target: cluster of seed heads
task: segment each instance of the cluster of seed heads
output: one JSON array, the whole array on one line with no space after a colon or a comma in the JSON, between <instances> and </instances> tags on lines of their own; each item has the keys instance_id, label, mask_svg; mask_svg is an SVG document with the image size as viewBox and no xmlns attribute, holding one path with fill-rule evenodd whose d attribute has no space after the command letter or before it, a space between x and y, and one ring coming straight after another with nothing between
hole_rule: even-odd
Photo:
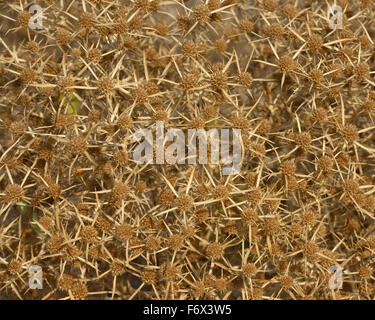
<instances>
[{"instance_id":1,"label":"cluster of seed heads","mask_svg":"<svg viewBox=\"0 0 375 320\"><path fill-rule=\"evenodd\" d=\"M375 87L374 0L336 0L343 10L343 28L331 29L327 16L329 10L327 1L289 0L81 0L39 1L43 11L43 27L39 30L30 29L29 2L24 0L1 1L0 54L0 299L371 299L375 298L375 236L374 231L375 209ZM240 173L226 177L221 164L136 164L131 155L138 143L132 138L136 129L147 128L155 132L155 121L163 121L166 129L214 129L229 128L241 130L242 161ZM28 268L37 264L43 269L43 290L28 289ZM329 286L331 266L339 266L344 270L343 289L333 290Z\"/></svg>"}]
</instances>

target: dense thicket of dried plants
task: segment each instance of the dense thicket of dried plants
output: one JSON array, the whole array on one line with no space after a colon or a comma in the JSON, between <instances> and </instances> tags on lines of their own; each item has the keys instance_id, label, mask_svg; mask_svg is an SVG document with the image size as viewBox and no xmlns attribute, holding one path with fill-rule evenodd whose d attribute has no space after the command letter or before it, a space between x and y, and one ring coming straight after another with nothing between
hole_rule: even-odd
<instances>
[{"instance_id":1,"label":"dense thicket of dried plants","mask_svg":"<svg viewBox=\"0 0 375 320\"><path fill-rule=\"evenodd\" d=\"M0 299L373 299L375 295L373 269L375 258L374 130L375 104L374 59L375 13L373 0L337 0L344 11L343 29L330 30L327 13L331 1L223 0L48 0L36 2L44 9L43 30L28 28L30 1L1 1L0 62ZM131 156L136 144L131 135L140 127L155 130L156 120L164 121L166 128L238 128L242 130L244 156L240 175L223 176L221 165L137 165ZM32 264L43 267L43 290L30 290L28 269ZM344 270L343 290L329 289L330 269L335 264Z\"/></svg>"}]
</instances>

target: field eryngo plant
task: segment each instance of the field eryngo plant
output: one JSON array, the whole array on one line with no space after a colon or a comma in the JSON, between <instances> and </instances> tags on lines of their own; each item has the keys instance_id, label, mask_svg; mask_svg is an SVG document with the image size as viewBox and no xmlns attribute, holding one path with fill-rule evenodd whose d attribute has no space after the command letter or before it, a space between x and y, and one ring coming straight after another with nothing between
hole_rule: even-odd
<instances>
[{"instance_id":1,"label":"field eryngo plant","mask_svg":"<svg viewBox=\"0 0 375 320\"><path fill-rule=\"evenodd\" d=\"M226 0L46 0L38 2L42 18L31 9L33 1L1 1L0 65L0 299L374 299L375 225L375 160L374 0L340 0L335 3L342 9L341 26L332 28L330 1ZM176 128L185 133L190 129L241 129L241 171L231 175L223 174L223 163L186 164L139 164L132 155L139 144L133 137L138 129L147 129L156 137L156 122L163 122L165 130ZM31 289L29 281L31 266L41 266L43 287ZM343 270L342 288L331 286L333 265ZM153 160L162 151L152 148ZM213 156L208 142L208 157ZM165 140L165 150L172 143Z\"/></svg>"}]
</instances>

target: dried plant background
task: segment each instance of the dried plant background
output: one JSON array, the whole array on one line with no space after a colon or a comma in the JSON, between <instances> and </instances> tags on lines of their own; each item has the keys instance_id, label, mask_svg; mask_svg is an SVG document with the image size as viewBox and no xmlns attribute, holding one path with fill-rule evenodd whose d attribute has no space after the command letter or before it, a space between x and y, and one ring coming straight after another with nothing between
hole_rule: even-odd
<instances>
[{"instance_id":1,"label":"dried plant background","mask_svg":"<svg viewBox=\"0 0 375 320\"><path fill-rule=\"evenodd\" d=\"M0 299L374 299L375 226L374 161L375 157L374 0L336 1L344 10L343 30L331 30L328 23L329 1L225 0L196 1L192 0L51 0L32 3L21 0L0 2L0 199ZM244 151L241 175L224 176L219 165L137 165L130 156L135 145L131 135L139 128L154 129L156 120L164 120L166 128L241 128ZM43 30L28 29L30 4L38 4L44 9ZM30 289L28 269L32 264L43 267L43 290ZM344 270L343 290L329 289L330 269L335 264Z\"/></svg>"}]
</instances>

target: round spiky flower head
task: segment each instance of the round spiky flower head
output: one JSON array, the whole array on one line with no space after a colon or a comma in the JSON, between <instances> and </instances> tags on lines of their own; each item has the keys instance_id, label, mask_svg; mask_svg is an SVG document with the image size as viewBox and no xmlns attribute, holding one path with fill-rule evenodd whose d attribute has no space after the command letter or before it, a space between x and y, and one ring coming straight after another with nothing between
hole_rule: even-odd
<instances>
[{"instance_id":1,"label":"round spiky flower head","mask_svg":"<svg viewBox=\"0 0 375 320\"><path fill-rule=\"evenodd\" d=\"M250 277L254 276L257 272L257 269L254 263L249 263L245 265L244 265L242 269L245 276Z\"/></svg>"},{"instance_id":2,"label":"round spiky flower head","mask_svg":"<svg viewBox=\"0 0 375 320\"><path fill-rule=\"evenodd\" d=\"M156 283L158 279L157 274L155 271L151 270L144 270L141 274L140 276L143 283L148 284L154 284Z\"/></svg>"},{"instance_id":3,"label":"round spiky flower head","mask_svg":"<svg viewBox=\"0 0 375 320\"><path fill-rule=\"evenodd\" d=\"M270 12L277 10L279 6L279 1L277 0L263 0L263 4L264 8L268 11L272 11Z\"/></svg>"},{"instance_id":4,"label":"round spiky flower head","mask_svg":"<svg viewBox=\"0 0 375 320\"><path fill-rule=\"evenodd\" d=\"M195 17L196 21L201 22L206 21L204 22L209 22L211 12L209 8L206 4L199 4L201 5L197 5L194 9L194 19Z\"/></svg>"},{"instance_id":5,"label":"round spiky flower head","mask_svg":"<svg viewBox=\"0 0 375 320\"><path fill-rule=\"evenodd\" d=\"M114 260L110 265L110 269L112 273L116 276L119 276L125 273L126 270L124 265L121 261L117 260Z\"/></svg>"},{"instance_id":6,"label":"round spiky flower head","mask_svg":"<svg viewBox=\"0 0 375 320\"><path fill-rule=\"evenodd\" d=\"M98 87L99 91L104 94L107 95L109 95L113 93L115 89L115 83L116 83L115 79L113 79L109 77L103 77L103 78L99 80Z\"/></svg>"},{"instance_id":7,"label":"round spiky flower head","mask_svg":"<svg viewBox=\"0 0 375 320\"><path fill-rule=\"evenodd\" d=\"M71 142L72 151L76 154L80 154L84 153L87 149L87 144L86 139L80 136L74 136L71 140L70 144Z\"/></svg>"},{"instance_id":8,"label":"round spiky flower head","mask_svg":"<svg viewBox=\"0 0 375 320\"><path fill-rule=\"evenodd\" d=\"M322 49L323 45L324 42L322 37L318 34L312 34L308 40L307 45L310 50L314 51L318 51Z\"/></svg>"},{"instance_id":9,"label":"round spiky flower head","mask_svg":"<svg viewBox=\"0 0 375 320\"><path fill-rule=\"evenodd\" d=\"M132 236L134 229L134 227L126 223L121 225L117 227L116 228L116 232L115 232L118 237L122 240L129 240Z\"/></svg>"},{"instance_id":10,"label":"round spiky flower head","mask_svg":"<svg viewBox=\"0 0 375 320\"><path fill-rule=\"evenodd\" d=\"M55 37L58 44L67 44L71 42L72 40L72 35L68 30L60 28L58 28L56 32L56 36Z\"/></svg>"},{"instance_id":11,"label":"round spiky flower head","mask_svg":"<svg viewBox=\"0 0 375 320\"><path fill-rule=\"evenodd\" d=\"M212 259L219 259L223 257L224 255L224 247L221 243L215 242L208 244L206 251L207 256Z\"/></svg>"},{"instance_id":12,"label":"round spiky flower head","mask_svg":"<svg viewBox=\"0 0 375 320\"><path fill-rule=\"evenodd\" d=\"M176 200L178 208L183 211L187 211L191 209L192 208L194 204L194 200L193 199L190 195L186 194L180 194L177 200Z\"/></svg>"},{"instance_id":13,"label":"round spiky flower head","mask_svg":"<svg viewBox=\"0 0 375 320\"><path fill-rule=\"evenodd\" d=\"M100 49L98 48L94 48L90 50L89 49L88 56L88 60L93 63L96 64L97 64L101 61L102 57L102 53Z\"/></svg>"},{"instance_id":14,"label":"round spiky flower head","mask_svg":"<svg viewBox=\"0 0 375 320\"><path fill-rule=\"evenodd\" d=\"M298 70L298 65L296 61L291 57L287 55L280 58L279 62L279 66L283 73L291 72L294 72Z\"/></svg>"},{"instance_id":15,"label":"round spiky flower head","mask_svg":"<svg viewBox=\"0 0 375 320\"><path fill-rule=\"evenodd\" d=\"M18 19L17 19L20 26L24 27L28 27L29 26L29 22L31 18L31 14L27 11L21 11L18 16Z\"/></svg>"},{"instance_id":16,"label":"round spiky flower head","mask_svg":"<svg viewBox=\"0 0 375 320\"><path fill-rule=\"evenodd\" d=\"M358 129L355 125L351 124L346 124L340 129L340 133L345 140L349 143L353 142L357 140L359 136Z\"/></svg>"},{"instance_id":17,"label":"round spiky flower head","mask_svg":"<svg viewBox=\"0 0 375 320\"><path fill-rule=\"evenodd\" d=\"M73 85L74 87L74 80L70 77L61 77L57 82L57 86L61 93L65 94L69 94L73 92L74 90Z\"/></svg>"},{"instance_id":18,"label":"round spiky flower head","mask_svg":"<svg viewBox=\"0 0 375 320\"><path fill-rule=\"evenodd\" d=\"M21 200L23 197L23 189L20 185L16 184L10 184L5 188L5 192L4 201L7 202L15 202Z\"/></svg>"},{"instance_id":19,"label":"round spiky flower head","mask_svg":"<svg viewBox=\"0 0 375 320\"><path fill-rule=\"evenodd\" d=\"M284 288L289 288L293 286L293 283L294 281L292 277L288 275L283 275L285 276L280 277L280 285Z\"/></svg>"},{"instance_id":20,"label":"round spiky flower head","mask_svg":"<svg viewBox=\"0 0 375 320\"><path fill-rule=\"evenodd\" d=\"M253 82L253 78L251 74L247 72L243 72L239 74L237 79L238 83L239 84L244 87L250 87Z\"/></svg>"},{"instance_id":21,"label":"round spiky flower head","mask_svg":"<svg viewBox=\"0 0 375 320\"><path fill-rule=\"evenodd\" d=\"M79 23L79 24L81 28L85 28L89 29L95 26L96 22L96 18L94 14L89 12L85 12L80 16Z\"/></svg>"},{"instance_id":22,"label":"round spiky flower head","mask_svg":"<svg viewBox=\"0 0 375 320\"><path fill-rule=\"evenodd\" d=\"M95 242L97 237L97 231L95 227L91 226L83 226L81 230L80 235L82 239L83 240L89 242Z\"/></svg>"}]
</instances>

